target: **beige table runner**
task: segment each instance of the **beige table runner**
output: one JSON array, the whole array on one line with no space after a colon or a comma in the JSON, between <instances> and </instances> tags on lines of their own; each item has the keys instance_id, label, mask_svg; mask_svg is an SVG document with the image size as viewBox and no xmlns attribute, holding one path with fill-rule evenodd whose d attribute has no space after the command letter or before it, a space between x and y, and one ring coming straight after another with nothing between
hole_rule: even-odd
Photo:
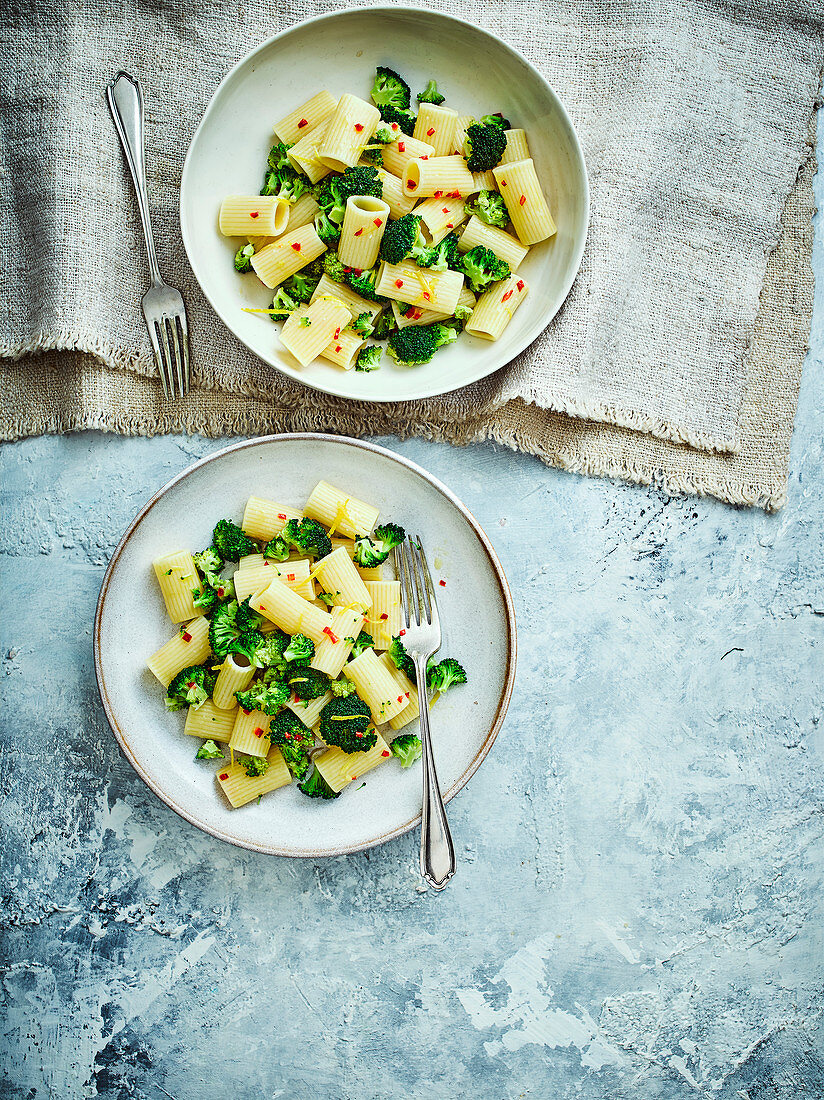
<instances>
[{"instance_id":1,"label":"beige table runner","mask_svg":"<svg viewBox=\"0 0 824 1100\"><path fill-rule=\"evenodd\" d=\"M314 3L200 6L182 0L145 15L151 5L126 5L113 22L103 12L21 14L6 41L0 158L10 194L0 216L4 257L0 326L4 402L0 422L3 438L89 426L125 431L199 430L214 434L312 427L350 433L412 433L459 442L493 437L569 469L620 476L775 509L783 501L789 439L811 312L811 149L808 133L819 84L822 52L821 12L799 2L749 4L619 0L595 5L569 0L547 9L534 3L484 9L484 23L503 32L541 68L566 100L584 142L593 184L593 226L582 274L558 319L516 363L475 387L431 401L379 407L330 399L294 385L249 355L212 316L191 277L181 248L175 210L182 155L200 111L226 66L265 34L323 8ZM145 277L131 194L100 92L115 58L150 82L149 126L157 135L149 162L162 266L184 287L196 344L196 392L179 408L162 405L137 304ZM40 98L33 94L31 71L40 66ZM450 11L475 11L461 0Z\"/></svg>"}]
</instances>

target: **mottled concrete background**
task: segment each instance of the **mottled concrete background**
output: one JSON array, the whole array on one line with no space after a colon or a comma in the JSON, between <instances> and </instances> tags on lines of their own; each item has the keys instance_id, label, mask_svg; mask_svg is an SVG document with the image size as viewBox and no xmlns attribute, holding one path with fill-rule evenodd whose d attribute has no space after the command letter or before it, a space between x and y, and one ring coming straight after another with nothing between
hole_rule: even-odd
<instances>
[{"instance_id":1,"label":"mottled concrete background","mask_svg":"<svg viewBox=\"0 0 824 1100\"><path fill-rule=\"evenodd\" d=\"M194 438L121 439L92 434L29 441L3 449L2 592L4 875L5 1036L0 1096L22 1098L373 1100L379 1098L608 1100L783 1100L824 1096L822 908L822 634L824 630L823 302L820 293L795 438L789 505L778 517L561 474L503 450L382 441L431 469L466 500L493 538L514 588L520 627L521 662L515 698L498 745L450 810L462 866L444 895L426 894L416 873L417 835L362 855L313 863L262 857L216 842L185 823L150 794L119 753L96 696L90 622L106 562L123 529L146 497L177 471L222 444Z\"/></svg>"}]
</instances>

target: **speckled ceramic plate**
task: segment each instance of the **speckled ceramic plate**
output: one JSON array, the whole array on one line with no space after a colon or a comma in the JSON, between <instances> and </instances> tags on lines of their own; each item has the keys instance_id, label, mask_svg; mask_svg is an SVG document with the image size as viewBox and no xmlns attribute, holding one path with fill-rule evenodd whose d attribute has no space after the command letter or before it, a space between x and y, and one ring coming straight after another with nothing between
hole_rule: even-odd
<instances>
[{"instance_id":1,"label":"speckled ceramic plate","mask_svg":"<svg viewBox=\"0 0 824 1100\"><path fill-rule=\"evenodd\" d=\"M293 26L255 48L229 72L213 96L188 150L181 183L181 229L189 261L205 295L226 326L261 359L288 376L325 392L360 400L401 401L441 394L481 379L512 360L534 340L558 312L577 274L587 235L589 198L585 160L571 121L561 101L537 70L518 52L491 33L454 17L423 9L373 6L334 12ZM415 92L434 77L446 92L447 105L469 115L500 111L528 133L530 150L559 230L553 238L534 247L519 269L531 291L499 341L491 342L464 335L427 365L405 370L385 356L381 370L368 373L347 372L319 360L303 369L280 347L276 329L265 315L245 313L243 307L269 307L273 296L253 275L238 276L231 263L239 242L219 235L216 215L226 194L256 194L260 187L276 117L323 87L337 95L346 91L368 98L376 64L400 69Z\"/></svg>"},{"instance_id":2,"label":"speckled ceramic plate","mask_svg":"<svg viewBox=\"0 0 824 1100\"><path fill-rule=\"evenodd\" d=\"M328 804L308 799L292 785L238 810L231 809L216 785L214 763L194 761L198 742L183 733L185 714L165 711L162 688L144 666L148 657L173 634L151 569L154 558L182 547L197 549L210 544L213 524L224 515L239 519L249 494L301 506L318 480L325 479L378 506L382 514L421 534L437 576L443 638L443 654L456 657L466 666L470 682L445 694L433 711L433 736L441 786L448 800L464 786L491 748L505 715L514 682L516 651L514 611L507 581L489 540L469 511L447 488L417 465L383 448L351 439L312 433L266 437L234 445L195 464L167 484L142 509L117 546L106 573L97 606L94 637L96 676L107 717L124 753L151 789L181 816L217 838L265 853L312 857L342 854L379 844L414 827L421 818L421 764L404 771L394 759L367 775L365 786L348 790Z\"/></svg>"}]
</instances>

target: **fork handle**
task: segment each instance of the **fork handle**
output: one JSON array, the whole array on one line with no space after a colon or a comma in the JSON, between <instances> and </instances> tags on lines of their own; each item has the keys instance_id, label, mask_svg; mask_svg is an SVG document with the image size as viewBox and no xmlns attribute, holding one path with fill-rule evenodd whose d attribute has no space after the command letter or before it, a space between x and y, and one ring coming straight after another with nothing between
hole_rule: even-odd
<instances>
[{"instance_id":1,"label":"fork handle","mask_svg":"<svg viewBox=\"0 0 824 1100\"><path fill-rule=\"evenodd\" d=\"M151 224L146 183L144 109L142 89L138 80L121 70L106 89L107 101L124 151L136 194L145 240L152 285L160 285L162 281L159 269Z\"/></svg>"},{"instance_id":2,"label":"fork handle","mask_svg":"<svg viewBox=\"0 0 824 1100\"><path fill-rule=\"evenodd\" d=\"M420 724L423 753L423 797L420 864L423 878L436 890L442 890L454 875L456 868L454 848L435 766L430 730L429 699L426 684L426 658L416 654L415 663L420 703Z\"/></svg>"}]
</instances>

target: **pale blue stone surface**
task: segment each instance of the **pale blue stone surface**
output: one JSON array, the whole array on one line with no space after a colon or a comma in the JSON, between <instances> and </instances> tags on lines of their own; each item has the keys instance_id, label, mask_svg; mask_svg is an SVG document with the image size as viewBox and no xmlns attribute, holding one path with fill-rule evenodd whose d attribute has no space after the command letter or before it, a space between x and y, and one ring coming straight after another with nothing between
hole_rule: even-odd
<instances>
[{"instance_id":1,"label":"pale blue stone surface","mask_svg":"<svg viewBox=\"0 0 824 1100\"><path fill-rule=\"evenodd\" d=\"M430 469L464 499L492 536L518 601L521 657L516 692L506 725L489 759L449 809L462 865L443 896L419 892L416 834L359 856L317 862L277 860L222 845L188 825L152 795L122 758L99 705L92 666L91 621L104 566L125 525L153 490L221 442L179 438L127 439L91 434L28 441L3 448L2 593L4 863L3 1098L221 1100L225 1097L352 1100L387 1098L583 1100L782 1100L824 1096L822 882L822 635L824 631L822 392L824 317L820 291L793 446L789 503L778 516L562 474L502 449L379 440ZM824 271L820 236L815 267Z\"/></svg>"}]
</instances>

